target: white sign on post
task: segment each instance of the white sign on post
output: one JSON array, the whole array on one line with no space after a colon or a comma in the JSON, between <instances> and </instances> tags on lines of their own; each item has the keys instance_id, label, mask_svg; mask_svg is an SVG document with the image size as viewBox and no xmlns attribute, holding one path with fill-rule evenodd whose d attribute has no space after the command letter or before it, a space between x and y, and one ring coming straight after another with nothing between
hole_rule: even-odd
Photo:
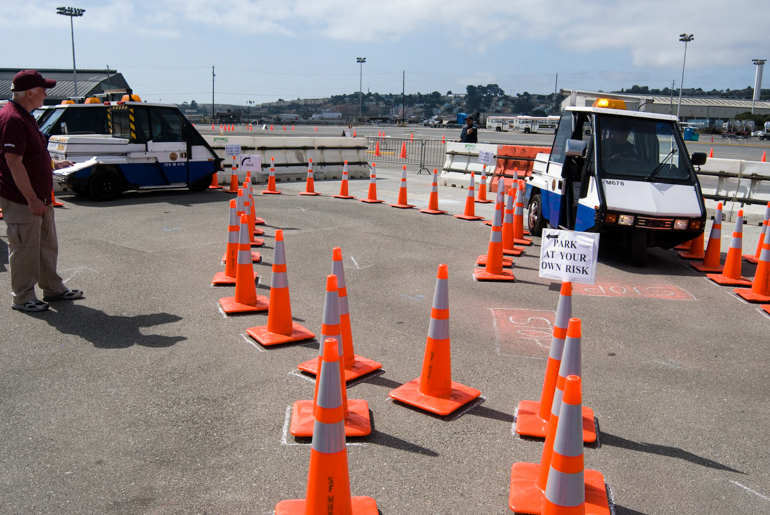
<instances>
[{"instance_id":1,"label":"white sign on post","mask_svg":"<svg viewBox=\"0 0 770 515\"><path fill-rule=\"evenodd\" d=\"M485 151L479 151L478 161L482 164L490 166L495 164L495 155L493 152Z\"/></svg>"},{"instance_id":2,"label":"white sign on post","mask_svg":"<svg viewBox=\"0 0 770 515\"><path fill-rule=\"evenodd\" d=\"M261 172L261 155L240 154L239 157L240 164L239 167L241 171L246 172Z\"/></svg>"},{"instance_id":3,"label":"white sign on post","mask_svg":"<svg viewBox=\"0 0 770 515\"><path fill-rule=\"evenodd\" d=\"M226 144L225 147L225 152L227 157L237 156L241 154L241 145L239 144Z\"/></svg>"},{"instance_id":4,"label":"white sign on post","mask_svg":"<svg viewBox=\"0 0 770 515\"><path fill-rule=\"evenodd\" d=\"M595 284L595 279L599 240L599 234L549 229L543 229L541 243L540 270L539 275L540 277L586 284Z\"/></svg>"}]
</instances>

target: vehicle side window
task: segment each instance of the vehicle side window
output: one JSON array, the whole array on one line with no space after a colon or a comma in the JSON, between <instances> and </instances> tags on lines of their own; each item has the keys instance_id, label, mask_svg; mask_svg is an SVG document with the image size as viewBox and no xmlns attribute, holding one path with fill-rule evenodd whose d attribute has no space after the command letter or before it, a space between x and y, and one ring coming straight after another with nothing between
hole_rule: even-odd
<instances>
[{"instance_id":1,"label":"vehicle side window","mask_svg":"<svg viewBox=\"0 0 770 515\"><path fill-rule=\"evenodd\" d=\"M182 126L182 122L176 113L172 109L160 108L153 108L151 112L152 140L156 142L183 142Z\"/></svg>"},{"instance_id":2,"label":"vehicle side window","mask_svg":"<svg viewBox=\"0 0 770 515\"><path fill-rule=\"evenodd\" d=\"M72 108L66 110L67 116L63 121L66 122L68 134L108 134L107 123L106 108L100 107L84 107L82 108Z\"/></svg>"},{"instance_id":3,"label":"vehicle side window","mask_svg":"<svg viewBox=\"0 0 770 515\"><path fill-rule=\"evenodd\" d=\"M571 138L574 130L574 119L572 113L568 112L562 115L559 124L554 141L553 148L549 159L551 162L563 164L565 160L565 149L567 140Z\"/></svg>"},{"instance_id":4,"label":"vehicle side window","mask_svg":"<svg viewBox=\"0 0 770 515\"><path fill-rule=\"evenodd\" d=\"M143 106L139 106L134 108L136 131L136 143L144 143L151 139L150 134L150 125L149 116L147 108Z\"/></svg>"}]
</instances>

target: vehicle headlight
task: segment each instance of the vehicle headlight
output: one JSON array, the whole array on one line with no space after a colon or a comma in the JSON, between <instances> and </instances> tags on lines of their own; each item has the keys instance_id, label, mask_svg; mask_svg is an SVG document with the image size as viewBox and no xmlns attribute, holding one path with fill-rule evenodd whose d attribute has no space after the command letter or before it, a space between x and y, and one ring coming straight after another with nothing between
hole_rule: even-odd
<instances>
[{"instance_id":1,"label":"vehicle headlight","mask_svg":"<svg viewBox=\"0 0 770 515\"><path fill-rule=\"evenodd\" d=\"M689 221L685 219L676 219L674 225L674 229L677 230L685 230L687 229L689 225Z\"/></svg>"},{"instance_id":2,"label":"vehicle headlight","mask_svg":"<svg viewBox=\"0 0 770 515\"><path fill-rule=\"evenodd\" d=\"M620 225L632 226L634 222L634 215L629 215L623 214L619 216L618 223Z\"/></svg>"},{"instance_id":3,"label":"vehicle headlight","mask_svg":"<svg viewBox=\"0 0 770 515\"><path fill-rule=\"evenodd\" d=\"M613 213L614 214L607 214L606 217L606 222L609 223L616 223L618 218L618 215Z\"/></svg>"}]
</instances>

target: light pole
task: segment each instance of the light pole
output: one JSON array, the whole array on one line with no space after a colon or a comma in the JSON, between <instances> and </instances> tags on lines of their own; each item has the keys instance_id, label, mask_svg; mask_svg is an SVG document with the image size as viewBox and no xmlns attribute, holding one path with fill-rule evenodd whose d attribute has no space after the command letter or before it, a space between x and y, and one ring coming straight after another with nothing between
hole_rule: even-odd
<instances>
[{"instance_id":1,"label":"light pole","mask_svg":"<svg viewBox=\"0 0 770 515\"><path fill-rule=\"evenodd\" d=\"M70 7L57 7L57 14L70 17L71 25L72 48L73 62L74 91L76 98L78 95L77 80L75 58L74 27L73 17L82 17L85 11L85 9Z\"/></svg>"},{"instance_id":2,"label":"light pole","mask_svg":"<svg viewBox=\"0 0 770 515\"><path fill-rule=\"evenodd\" d=\"M363 65L366 61L366 57L357 57L357 61L360 65L360 75L359 98L359 120L361 119L362 113L362 69Z\"/></svg>"},{"instance_id":3,"label":"light pole","mask_svg":"<svg viewBox=\"0 0 770 515\"><path fill-rule=\"evenodd\" d=\"M694 38L693 34L682 33L680 36L679 41L685 43L685 46L683 62L682 78L680 82L680 89L678 106L677 111L677 117L679 118L680 111L681 105L682 94L684 75L685 71L686 57L687 43L693 40Z\"/></svg>"},{"instance_id":4,"label":"light pole","mask_svg":"<svg viewBox=\"0 0 770 515\"><path fill-rule=\"evenodd\" d=\"M756 100L760 99L762 78L763 72L763 67L767 59L753 59L752 61L757 67L756 75L755 80L754 92L752 100L752 106L751 113L754 114L755 104Z\"/></svg>"}]
</instances>

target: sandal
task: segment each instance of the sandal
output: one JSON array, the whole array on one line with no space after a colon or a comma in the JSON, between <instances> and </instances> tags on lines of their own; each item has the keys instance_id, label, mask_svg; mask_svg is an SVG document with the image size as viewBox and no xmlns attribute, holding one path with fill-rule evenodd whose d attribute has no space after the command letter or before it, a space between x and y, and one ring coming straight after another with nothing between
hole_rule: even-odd
<instances>
[{"instance_id":1,"label":"sandal","mask_svg":"<svg viewBox=\"0 0 770 515\"><path fill-rule=\"evenodd\" d=\"M44 296L43 300L47 302L51 302L65 300L73 300L81 298L83 295L83 291L79 290L68 290L60 294L51 296Z\"/></svg>"},{"instance_id":2,"label":"sandal","mask_svg":"<svg viewBox=\"0 0 770 515\"><path fill-rule=\"evenodd\" d=\"M23 304L13 304L12 309L25 312L38 312L47 310L49 307L48 303L35 299Z\"/></svg>"}]
</instances>

